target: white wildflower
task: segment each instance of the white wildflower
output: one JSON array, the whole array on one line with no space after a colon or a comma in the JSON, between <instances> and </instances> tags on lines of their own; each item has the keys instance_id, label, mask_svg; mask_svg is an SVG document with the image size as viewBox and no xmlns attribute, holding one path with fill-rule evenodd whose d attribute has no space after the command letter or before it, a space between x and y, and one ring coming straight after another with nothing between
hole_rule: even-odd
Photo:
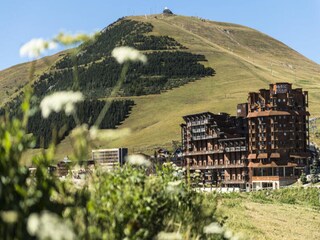
<instances>
[{"instance_id":1,"label":"white wildflower","mask_svg":"<svg viewBox=\"0 0 320 240\"><path fill-rule=\"evenodd\" d=\"M31 236L35 236L39 239L63 240L70 240L75 239L75 234L65 221L57 215L53 213L46 211L44 211L40 214L38 214L34 213L29 216L27 224L27 229L29 233Z\"/></svg>"},{"instance_id":2,"label":"white wildflower","mask_svg":"<svg viewBox=\"0 0 320 240\"><path fill-rule=\"evenodd\" d=\"M168 186L175 187L181 184L182 181L181 180L177 180L179 181L168 182Z\"/></svg>"},{"instance_id":3,"label":"white wildflower","mask_svg":"<svg viewBox=\"0 0 320 240\"><path fill-rule=\"evenodd\" d=\"M203 232L206 234L222 234L224 230L223 229L217 222L213 222L203 228Z\"/></svg>"},{"instance_id":4,"label":"white wildflower","mask_svg":"<svg viewBox=\"0 0 320 240\"><path fill-rule=\"evenodd\" d=\"M123 46L125 47L118 47L112 50L112 56L116 59L119 64L121 64L128 61L139 62L139 61L145 64L147 61L147 57L143 54L137 50L133 48Z\"/></svg>"},{"instance_id":5,"label":"white wildflower","mask_svg":"<svg viewBox=\"0 0 320 240\"><path fill-rule=\"evenodd\" d=\"M1 217L4 222L9 223L13 223L17 222L18 217L18 213L15 211L2 211L0 214Z\"/></svg>"},{"instance_id":6,"label":"white wildflower","mask_svg":"<svg viewBox=\"0 0 320 240\"><path fill-rule=\"evenodd\" d=\"M90 129L89 133L90 135L90 139L94 140L98 138L99 135L98 134L99 129L95 126L92 126Z\"/></svg>"},{"instance_id":7,"label":"white wildflower","mask_svg":"<svg viewBox=\"0 0 320 240\"><path fill-rule=\"evenodd\" d=\"M74 34L74 35L61 32L54 38L55 41L61 44L66 46L75 45L80 43L85 42L91 39L93 37L87 34L82 33Z\"/></svg>"},{"instance_id":8,"label":"white wildflower","mask_svg":"<svg viewBox=\"0 0 320 240\"><path fill-rule=\"evenodd\" d=\"M171 174L175 177L179 177L179 173L178 172L174 172Z\"/></svg>"},{"instance_id":9,"label":"white wildflower","mask_svg":"<svg viewBox=\"0 0 320 240\"><path fill-rule=\"evenodd\" d=\"M83 124L73 129L70 135L71 135L71 137L75 139L80 138L82 138L87 135L89 131L88 130L88 126L87 124Z\"/></svg>"},{"instance_id":10,"label":"white wildflower","mask_svg":"<svg viewBox=\"0 0 320 240\"><path fill-rule=\"evenodd\" d=\"M183 181L179 180L177 181L168 182L168 184L166 190L171 193L179 193L181 189L178 188L178 187L181 183Z\"/></svg>"},{"instance_id":11,"label":"white wildflower","mask_svg":"<svg viewBox=\"0 0 320 240\"><path fill-rule=\"evenodd\" d=\"M184 173L185 171L180 168L180 169L174 171L176 172L173 172L173 176L181 179L184 177Z\"/></svg>"},{"instance_id":12,"label":"white wildflower","mask_svg":"<svg viewBox=\"0 0 320 240\"><path fill-rule=\"evenodd\" d=\"M55 49L57 48L57 44L55 42L51 41L45 41L44 39L40 38L36 39L33 39L23 45L20 49L20 55L21 57L38 58L44 51L48 49L50 50Z\"/></svg>"},{"instance_id":13,"label":"white wildflower","mask_svg":"<svg viewBox=\"0 0 320 240\"><path fill-rule=\"evenodd\" d=\"M227 239L232 239L233 235L232 231L230 230L226 230L224 233L224 237Z\"/></svg>"},{"instance_id":14,"label":"white wildflower","mask_svg":"<svg viewBox=\"0 0 320 240\"><path fill-rule=\"evenodd\" d=\"M151 164L151 162L147 160L144 156L140 155L129 155L126 160L127 160L128 163L132 165L142 166L149 167Z\"/></svg>"},{"instance_id":15,"label":"white wildflower","mask_svg":"<svg viewBox=\"0 0 320 240\"><path fill-rule=\"evenodd\" d=\"M84 100L84 98L81 92L63 91L61 92L57 92L45 97L41 102L40 105L42 116L45 118L49 117L50 113L53 112L59 112L63 110L64 110L67 115L71 115L75 110L75 104Z\"/></svg>"},{"instance_id":16,"label":"white wildflower","mask_svg":"<svg viewBox=\"0 0 320 240\"><path fill-rule=\"evenodd\" d=\"M163 232L163 231L159 233L156 238L158 240L181 240L183 239L181 234L177 232Z\"/></svg>"},{"instance_id":17,"label":"white wildflower","mask_svg":"<svg viewBox=\"0 0 320 240\"><path fill-rule=\"evenodd\" d=\"M231 237L230 240L239 240L241 238L235 235Z\"/></svg>"},{"instance_id":18,"label":"white wildflower","mask_svg":"<svg viewBox=\"0 0 320 240\"><path fill-rule=\"evenodd\" d=\"M27 226L27 230L31 236L34 236L36 233L39 227L40 223L38 214L32 213L34 214L32 214L28 217Z\"/></svg>"},{"instance_id":19,"label":"white wildflower","mask_svg":"<svg viewBox=\"0 0 320 240\"><path fill-rule=\"evenodd\" d=\"M90 137L92 140L111 141L112 141L129 136L131 134L131 130L129 128L117 129L111 129L103 130L99 129L95 126L94 126L90 128Z\"/></svg>"},{"instance_id":20,"label":"white wildflower","mask_svg":"<svg viewBox=\"0 0 320 240\"><path fill-rule=\"evenodd\" d=\"M167 167L171 167L173 163L171 162L166 162L162 164L164 165L162 166Z\"/></svg>"}]
</instances>

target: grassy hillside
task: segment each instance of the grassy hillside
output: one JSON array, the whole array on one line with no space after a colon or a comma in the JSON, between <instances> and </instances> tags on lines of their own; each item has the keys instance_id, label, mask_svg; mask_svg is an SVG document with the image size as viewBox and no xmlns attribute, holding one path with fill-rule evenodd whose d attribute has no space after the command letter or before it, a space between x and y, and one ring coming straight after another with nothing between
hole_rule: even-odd
<instances>
[{"instance_id":1,"label":"grassy hillside","mask_svg":"<svg viewBox=\"0 0 320 240\"><path fill-rule=\"evenodd\" d=\"M235 115L237 103L246 102L248 91L256 91L261 88L268 88L268 83L286 81L293 83L293 87L301 87L309 91L310 101L309 110L313 116L320 116L320 96L319 92L320 86L320 66L278 41L264 34L249 28L237 25L213 22L194 18L179 16L166 17L154 16L147 19L143 17L132 17L136 20L150 22L154 27L153 34L169 35L194 53L203 54L208 59L207 66L214 68L216 72L215 77L206 77L201 80L161 94L133 98L136 104L129 118L122 124L121 128L128 127L133 130L133 134L128 138L114 142L112 146L128 146L132 148L151 151L153 147L161 145L170 145L171 141L180 139L180 130L179 125L182 121L181 116L196 112L207 111L218 112L222 111Z\"/></svg>"},{"instance_id":2,"label":"grassy hillside","mask_svg":"<svg viewBox=\"0 0 320 240\"><path fill-rule=\"evenodd\" d=\"M32 65L32 62L26 62L6 69L1 71L0 72L0 105L2 105L16 96L25 85L29 83L30 78L29 73L30 75L30 69ZM64 52L60 52L60 53L50 56L41 59L36 62L35 66L36 70L34 76L32 76L32 80L36 79L37 77L45 71L56 61L66 54Z\"/></svg>"},{"instance_id":3,"label":"grassy hillside","mask_svg":"<svg viewBox=\"0 0 320 240\"><path fill-rule=\"evenodd\" d=\"M180 129L179 125L182 121L182 116L187 114L204 111L236 113L236 103L245 102L249 91L257 91L261 88L268 88L269 83L285 81L292 82L294 88L301 87L309 92L309 110L313 116L320 116L320 96L319 92L320 86L320 65L311 61L284 44L262 33L250 28L234 24L214 22L193 17L152 15L147 17L129 17L125 19L147 23L153 26L152 31L144 34L148 36L168 36L184 47L183 51L203 55L207 61L200 63L215 70L215 75L201 78L202 79L158 94L139 96L118 97L122 98L129 98L134 100L135 104L130 115L119 128L131 128L132 134L124 139L115 140L111 143L101 142L96 143L98 147L128 147L131 152L143 151L152 154L155 148L161 146L170 147L172 140L180 140ZM58 159L70 153L70 142L67 137L59 146L57 155Z\"/></svg>"}]
</instances>

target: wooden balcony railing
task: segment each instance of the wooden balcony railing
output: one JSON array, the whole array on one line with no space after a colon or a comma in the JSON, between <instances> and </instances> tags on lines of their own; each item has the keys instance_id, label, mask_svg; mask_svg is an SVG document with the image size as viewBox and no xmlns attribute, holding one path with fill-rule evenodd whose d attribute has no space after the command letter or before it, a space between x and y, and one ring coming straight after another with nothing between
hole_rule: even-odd
<instances>
[{"instance_id":1,"label":"wooden balcony railing","mask_svg":"<svg viewBox=\"0 0 320 240\"><path fill-rule=\"evenodd\" d=\"M218 169L235 168L243 168L247 167L247 165L243 163L239 164L229 164L213 165L201 165L203 166L196 165L192 165L190 166L190 170L198 170L199 168L199 170L203 169L201 170L208 169Z\"/></svg>"}]
</instances>

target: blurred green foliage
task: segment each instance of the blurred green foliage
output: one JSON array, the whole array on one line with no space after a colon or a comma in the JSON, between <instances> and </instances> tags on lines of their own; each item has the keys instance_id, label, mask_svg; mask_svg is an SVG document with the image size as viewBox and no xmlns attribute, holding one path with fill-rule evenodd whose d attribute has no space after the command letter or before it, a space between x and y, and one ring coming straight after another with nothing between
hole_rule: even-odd
<instances>
[{"instance_id":1,"label":"blurred green foliage","mask_svg":"<svg viewBox=\"0 0 320 240\"><path fill-rule=\"evenodd\" d=\"M112 171L104 171L98 167L87 175L81 186L73 183L71 178L62 181L48 171L55 152L55 146L51 144L48 150L33 158L33 165L37 170L31 171L21 163L23 152L35 144L34 139L26 133L27 122L2 117L0 124L0 135L1 141L0 156L0 234L2 239L149 239L156 238L161 233L173 233L181 239L197 239L202 238L223 239L221 234L204 235L203 227L215 221L215 197L198 193L185 184L183 175L177 174L177 168L170 164L160 165L153 174L147 174L148 170L142 166L132 166L127 164L122 168L117 168ZM28 103L24 102L24 115L28 114ZM65 231L69 230L64 234L58 231Z\"/></svg>"}]
</instances>

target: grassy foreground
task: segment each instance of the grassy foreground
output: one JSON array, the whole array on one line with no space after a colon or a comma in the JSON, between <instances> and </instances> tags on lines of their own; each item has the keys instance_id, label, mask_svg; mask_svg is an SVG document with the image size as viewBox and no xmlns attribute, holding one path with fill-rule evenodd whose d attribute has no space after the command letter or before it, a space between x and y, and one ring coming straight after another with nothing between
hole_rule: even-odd
<instances>
[{"instance_id":1,"label":"grassy foreground","mask_svg":"<svg viewBox=\"0 0 320 240\"><path fill-rule=\"evenodd\" d=\"M310 188L306 189L300 188L286 189L273 192L261 192L223 195L218 198L218 215L224 220L227 227L237 233L244 239L286 239L290 240L299 239L320 239L320 233L318 230L320 223L320 190L315 188Z\"/></svg>"}]
</instances>

